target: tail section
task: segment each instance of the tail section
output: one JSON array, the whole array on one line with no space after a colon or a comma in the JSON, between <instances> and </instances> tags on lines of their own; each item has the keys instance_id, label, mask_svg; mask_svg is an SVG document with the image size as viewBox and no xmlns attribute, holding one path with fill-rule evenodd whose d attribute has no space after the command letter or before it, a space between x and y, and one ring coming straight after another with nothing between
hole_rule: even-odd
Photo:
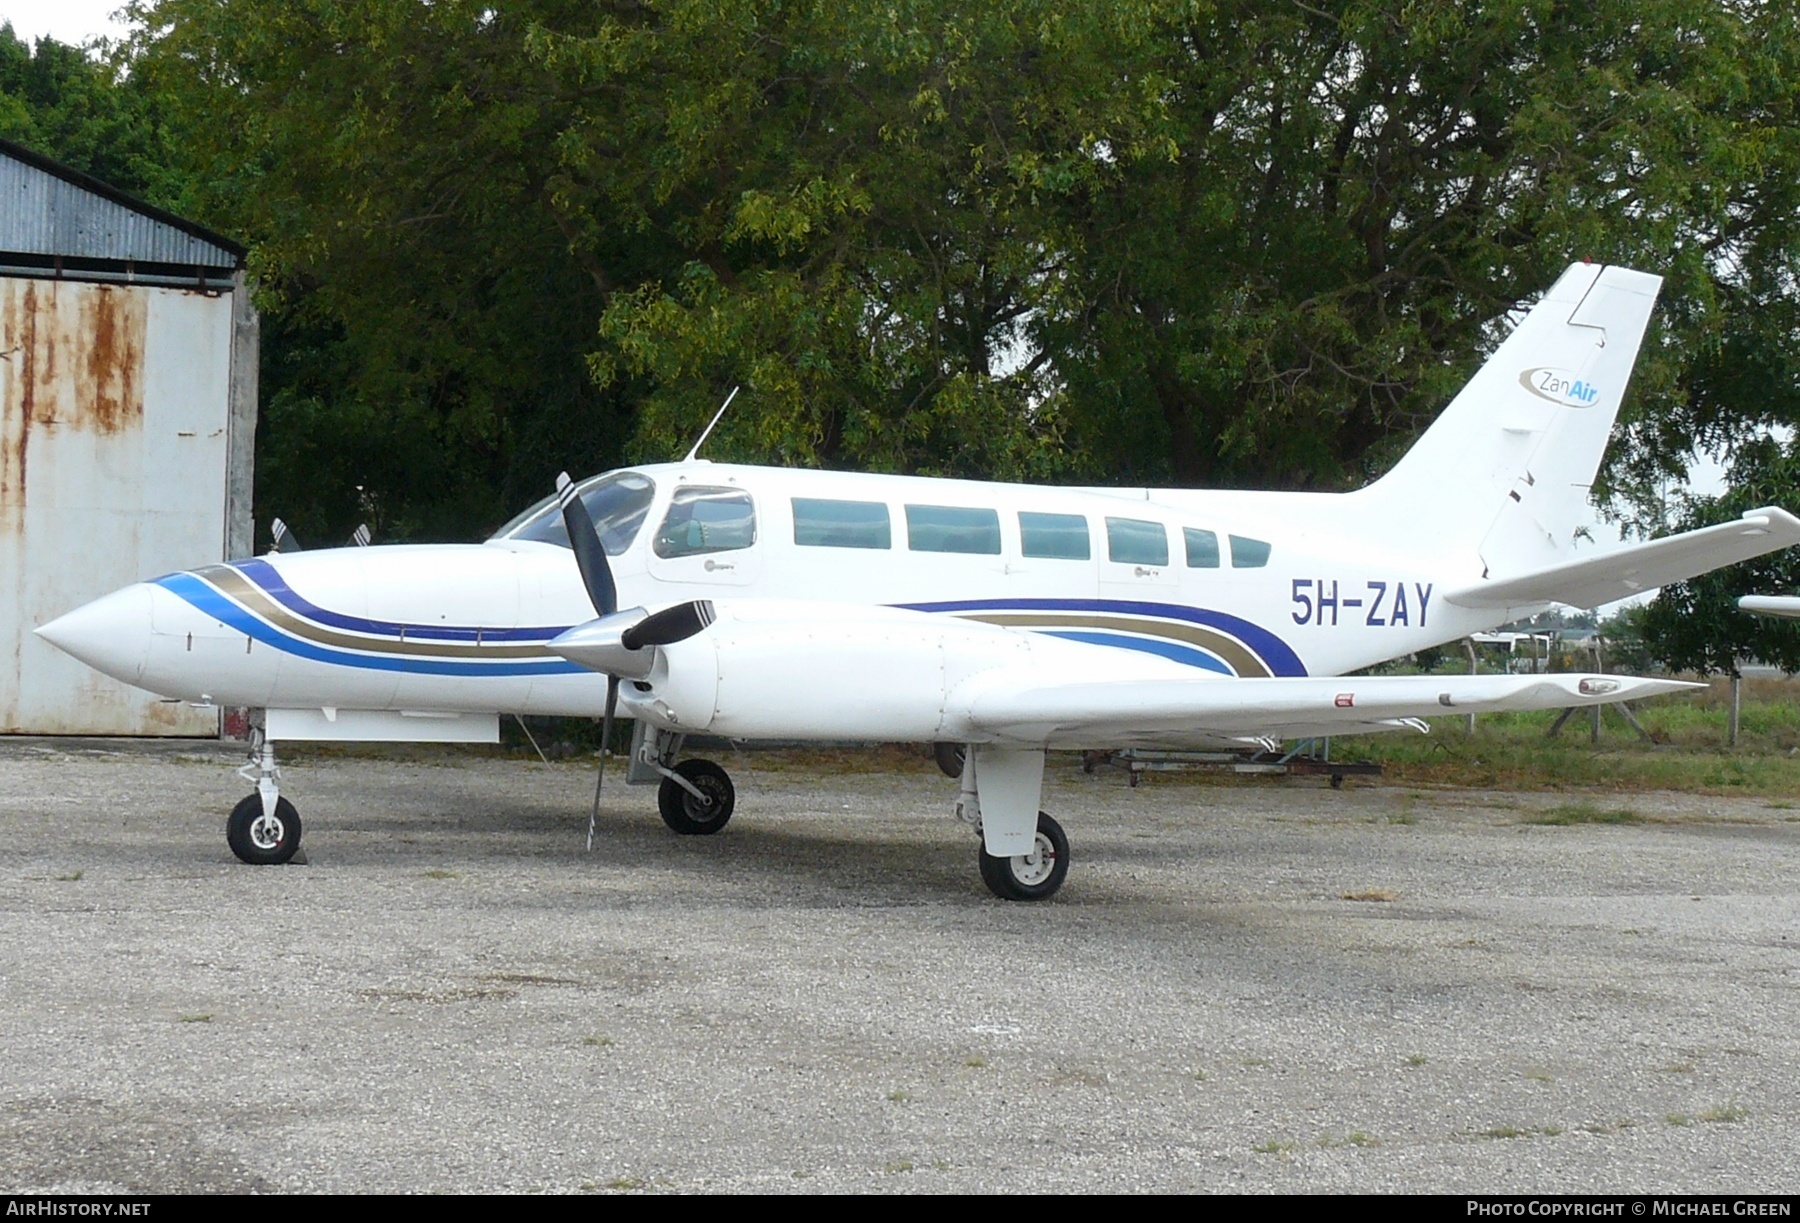
<instances>
[{"instance_id":1,"label":"tail section","mask_svg":"<svg viewBox=\"0 0 1800 1223\"><path fill-rule=\"evenodd\" d=\"M1619 267L1580 264L1570 267L1389 474L1353 497L1371 512L1408 522L1418 551L1438 554L1471 549L1478 553L1485 577L1500 579L1570 561L1575 530L1587 517L1589 491L1605 450L1662 279Z\"/></svg>"}]
</instances>

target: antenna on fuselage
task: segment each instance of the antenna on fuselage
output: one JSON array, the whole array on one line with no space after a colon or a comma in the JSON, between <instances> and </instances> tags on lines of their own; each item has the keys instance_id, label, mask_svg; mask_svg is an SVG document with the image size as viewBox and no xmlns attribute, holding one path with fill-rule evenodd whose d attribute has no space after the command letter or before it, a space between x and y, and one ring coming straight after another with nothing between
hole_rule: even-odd
<instances>
[{"instance_id":1,"label":"antenna on fuselage","mask_svg":"<svg viewBox=\"0 0 1800 1223\"><path fill-rule=\"evenodd\" d=\"M690 462L695 459L701 447L739 392L742 386L735 386L732 390L700 436L685 457L684 462Z\"/></svg>"}]
</instances>

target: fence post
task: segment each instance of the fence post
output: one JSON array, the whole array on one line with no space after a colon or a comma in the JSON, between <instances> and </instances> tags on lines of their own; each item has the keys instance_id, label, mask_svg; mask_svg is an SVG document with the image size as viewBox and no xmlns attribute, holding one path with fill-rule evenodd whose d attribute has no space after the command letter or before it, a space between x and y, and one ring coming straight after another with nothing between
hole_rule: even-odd
<instances>
[{"instance_id":1,"label":"fence post","mask_svg":"<svg viewBox=\"0 0 1800 1223\"><path fill-rule=\"evenodd\" d=\"M1469 673L1472 677L1478 674L1478 665L1476 649L1472 637L1465 637L1465 645L1469 662ZM1475 728L1475 714L1466 715L1466 732L1472 734Z\"/></svg>"}]
</instances>

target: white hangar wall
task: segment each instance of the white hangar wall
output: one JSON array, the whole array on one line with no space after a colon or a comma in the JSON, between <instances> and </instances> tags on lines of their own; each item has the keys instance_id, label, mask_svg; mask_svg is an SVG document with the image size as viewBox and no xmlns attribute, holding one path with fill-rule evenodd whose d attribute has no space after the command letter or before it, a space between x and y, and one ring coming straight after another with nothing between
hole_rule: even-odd
<instances>
[{"instance_id":1,"label":"white hangar wall","mask_svg":"<svg viewBox=\"0 0 1800 1223\"><path fill-rule=\"evenodd\" d=\"M218 712L169 704L93 671L34 636L35 627L129 582L222 559L225 554L234 294L154 287L0 277L0 641L0 668L10 661L12 673L0 695L0 730L9 734L212 735L218 732Z\"/></svg>"},{"instance_id":2,"label":"white hangar wall","mask_svg":"<svg viewBox=\"0 0 1800 1223\"><path fill-rule=\"evenodd\" d=\"M36 627L128 583L249 553L259 325L245 285L243 247L12 141L0 139L0 733L212 736L220 731L218 711L175 705L95 673L34 636Z\"/></svg>"}]
</instances>

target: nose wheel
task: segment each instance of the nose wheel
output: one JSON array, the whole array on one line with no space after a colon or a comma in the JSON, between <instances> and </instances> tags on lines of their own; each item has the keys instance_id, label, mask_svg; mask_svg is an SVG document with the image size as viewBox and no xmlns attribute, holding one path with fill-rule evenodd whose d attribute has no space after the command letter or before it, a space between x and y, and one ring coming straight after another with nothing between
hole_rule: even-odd
<instances>
[{"instance_id":1,"label":"nose wheel","mask_svg":"<svg viewBox=\"0 0 1800 1223\"><path fill-rule=\"evenodd\" d=\"M1062 886L1069 867L1069 842L1060 824L1047 814L1040 811L1033 850L1029 854L998 858L987 853L984 845L978 852L981 877L991 892L1001 899L1015 901L1042 901L1054 895Z\"/></svg>"},{"instance_id":2,"label":"nose wheel","mask_svg":"<svg viewBox=\"0 0 1800 1223\"><path fill-rule=\"evenodd\" d=\"M735 803L735 788L724 769L710 761L695 759L680 762L665 774L658 793L659 812L667 826L675 832L684 835L712 835L723 829L731 817Z\"/></svg>"},{"instance_id":3,"label":"nose wheel","mask_svg":"<svg viewBox=\"0 0 1800 1223\"><path fill-rule=\"evenodd\" d=\"M276 764L273 746L259 727L253 729L249 760L238 772L239 777L256 785L256 790L235 806L227 820L227 843L239 860L252 865L277 865L289 862L298 850L303 831L294 804L279 795L279 769Z\"/></svg>"}]
</instances>

